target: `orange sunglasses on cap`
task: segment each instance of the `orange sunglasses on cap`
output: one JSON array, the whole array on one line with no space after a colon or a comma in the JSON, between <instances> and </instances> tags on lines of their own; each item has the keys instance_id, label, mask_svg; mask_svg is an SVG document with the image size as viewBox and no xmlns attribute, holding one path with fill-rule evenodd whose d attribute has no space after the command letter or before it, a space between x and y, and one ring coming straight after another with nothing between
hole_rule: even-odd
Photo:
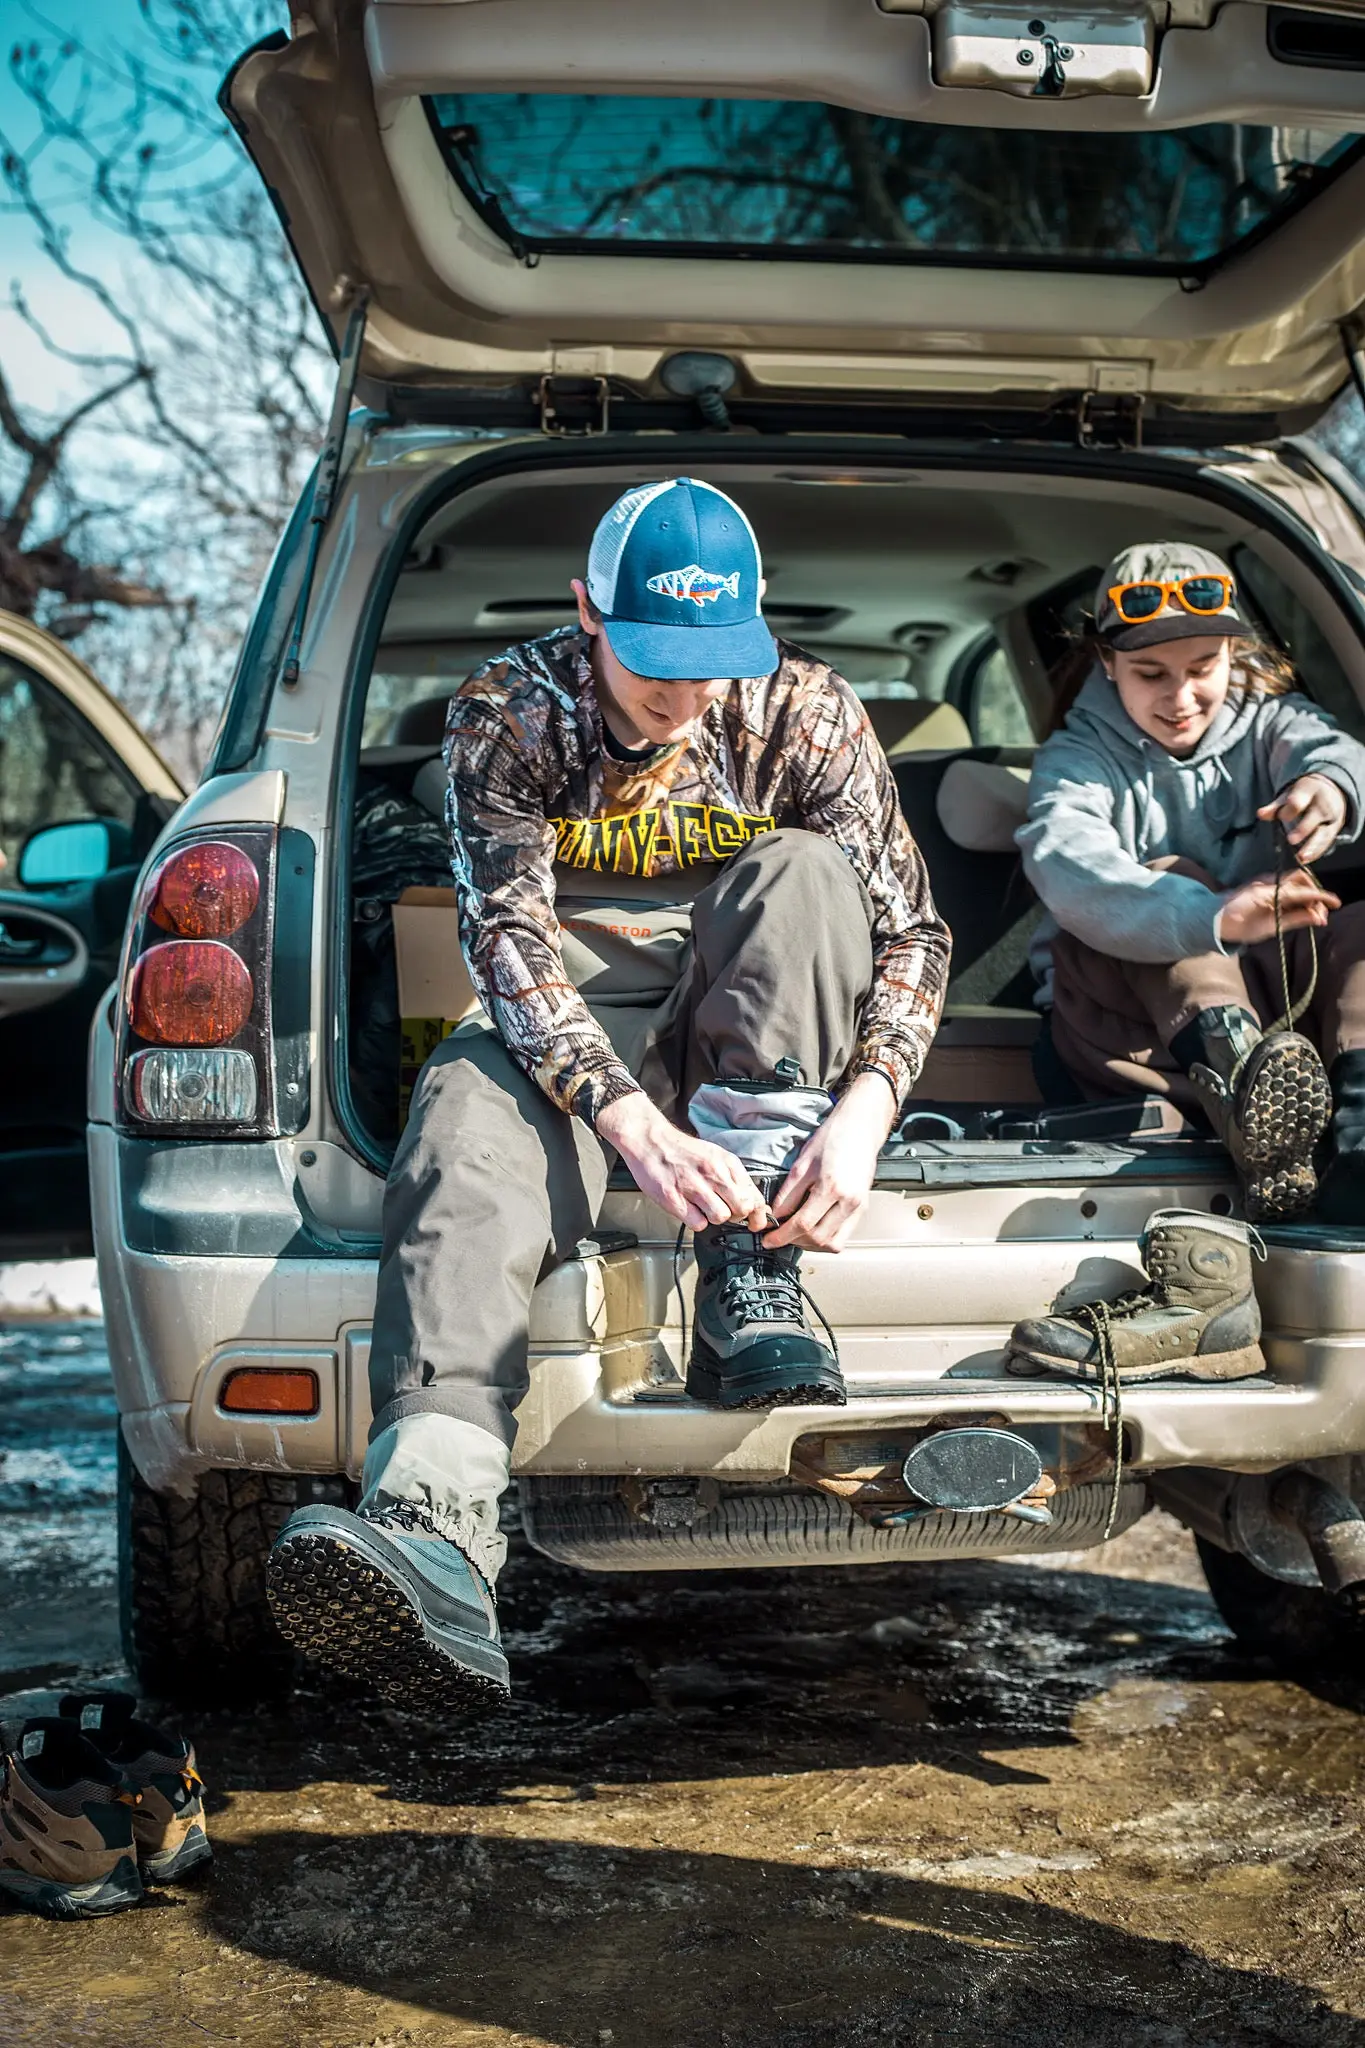
<instances>
[{"instance_id":1,"label":"orange sunglasses on cap","mask_svg":"<svg viewBox=\"0 0 1365 2048\"><path fill-rule=\"evenodd\" d=\"M1106 594L1125 623L1141 623L1156 617L1170 599L1194 616L1211 616L1227 609L1231 604L1235 586L1231 576L1199 573L1168 582L1150 579L1112 586Z\"/></svg>"}]
</instances>

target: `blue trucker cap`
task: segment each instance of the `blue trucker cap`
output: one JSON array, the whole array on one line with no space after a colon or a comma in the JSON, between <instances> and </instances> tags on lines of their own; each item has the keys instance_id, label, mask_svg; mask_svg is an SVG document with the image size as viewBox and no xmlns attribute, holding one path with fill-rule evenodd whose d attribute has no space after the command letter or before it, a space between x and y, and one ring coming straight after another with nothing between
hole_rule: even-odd
<instances>
[{"instance_id":1,"label":"blue trucker cap","mask_svg":"<svg viewBox=\"0 0 1365 2048\"><path fill-rule=\"evenodd\" d=\"M618 659L635 674L663 680L694 680L771 674L778 664L777 647L761 615L762 564L756 537L743 510L719 489L698 480L677 477L624 493L598 524L591 545L586 582L589 595L603 615L606 638Z\"/></svg>"}]
</instances>

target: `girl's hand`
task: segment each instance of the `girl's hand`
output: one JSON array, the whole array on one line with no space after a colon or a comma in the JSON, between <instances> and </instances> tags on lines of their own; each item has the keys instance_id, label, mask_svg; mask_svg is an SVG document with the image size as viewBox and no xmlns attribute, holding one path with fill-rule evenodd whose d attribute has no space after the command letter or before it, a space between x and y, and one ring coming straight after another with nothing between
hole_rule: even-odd
<instances>
[{"instance_id":1,"label":"girl's hand","mask_svg":"<svg viewBox=\"0 0 1365 2048\"><path fill-rule=\"evenodd\" d=\"M1346 822L1347 804L1345 795L1336 783L1323 774L1309 773L1299 778L1271 802L1258 810L1258 817L1268 822L1277 820L1283 825L1288 842L1302 862L1309 864L1325 856L1339 836Z\"/></svg>"},{"instance_id":2,"label":"girl's hand","mask_svg":"<svg viewBox=\"0 0 1365 2048\"><path fill-rule=\"evenodd\" d=\"M1223 946L1254 944L1274 937L1276 928L1275 909L1276 878L1262 875L1226 894L1217 922L1218 935ZM1340 899L1324 889L1304 870L1298 867L1285 875L1280 886L1280 929L1285 932L1308 926L1320 927L1326 924L1329 913L1340 907Z\"/></svg>"},{"instance_id":3,"label":"girl's hand","mask_svg":"<svg viewBox=\"0 0 1365 2048\"><path fill-rule=\"evenodd\" d=\"M855 1077L827 1117L799 1153L772 1205L779 1226L765 1233L764 1244L775 1248L787 1245L826 1251L840 1251L867 1203L880 1151L895 1119L896 1105L890 1085L876 1072L865 1072Z\"/></svg>"}]
</instances>

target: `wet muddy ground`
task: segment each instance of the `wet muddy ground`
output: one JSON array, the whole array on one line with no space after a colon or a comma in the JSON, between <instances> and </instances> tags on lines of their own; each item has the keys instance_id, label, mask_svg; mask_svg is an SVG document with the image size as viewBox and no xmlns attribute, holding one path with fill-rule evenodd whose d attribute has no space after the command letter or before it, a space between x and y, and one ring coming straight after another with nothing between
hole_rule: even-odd
<instances>
[{"instance_id":1,"label":"wet muddy ground","mask_svg":"<svg viewBox=\"0 0 1365 2048\"><path fill-rule=\"evenodd\" d=\"M9 2048L169 2048L214 2041L277 2048L693 2047L892 2047L1200 2048L1209 2043L1365 2045L1365 1721L1352 1698L1284 1680L1238 1656L1216 1616L1184 1534L1155 1514L1104 1554L1066 1563L592 1579L515 1552L502 1607L519 1688L513 1711L478 1728L426 1725L329 1686L254 1711L193 1716L218 1858L214 1879L103 1923L60 1927L0 1908L0 2040ZM113 1553L113 1407L97 1324L0 1328L0 1713L10 1720L76 1680L118 1678Z\"/></svg>"}]
</instances>

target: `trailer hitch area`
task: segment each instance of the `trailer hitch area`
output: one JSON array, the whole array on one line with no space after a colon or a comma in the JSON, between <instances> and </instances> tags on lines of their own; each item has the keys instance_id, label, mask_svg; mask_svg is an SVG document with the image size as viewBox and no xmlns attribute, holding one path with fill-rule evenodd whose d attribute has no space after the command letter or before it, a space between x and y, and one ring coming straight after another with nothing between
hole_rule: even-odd
<instances>
[{"instance_id":1,"label":"trailer hitch area","mask_svg":"<svg viewBox=\"0 0 1365 2048\"><path fill-rule=\"evenodd\" d=\"M847 1439L802 1439L794 1449L791 1476L833 1494L875 1527L895 1527L934 1513L994 1513L1044 1526L1052 1521L1051 1503L1058 1481L1045 1469L1037 1446L1013 1431L989 1422L931 1428L914 1442Z\"/></svg>"},{"instance_id":2,"label":"trailer hitch area","mask_svg":"<svg viewBox=\"0 0 1365 2048\"><path fill-rule=\"evenodd\" d=\"M1365 1619L1365 1513L1343 1490L1316 1474L1298 1467L1285 1470L1271 1484L1268 1503L1273 1518L1297 1532L1307 1545L1325 1591L1354 1618Z\"/></svg>"}]
</instances>

